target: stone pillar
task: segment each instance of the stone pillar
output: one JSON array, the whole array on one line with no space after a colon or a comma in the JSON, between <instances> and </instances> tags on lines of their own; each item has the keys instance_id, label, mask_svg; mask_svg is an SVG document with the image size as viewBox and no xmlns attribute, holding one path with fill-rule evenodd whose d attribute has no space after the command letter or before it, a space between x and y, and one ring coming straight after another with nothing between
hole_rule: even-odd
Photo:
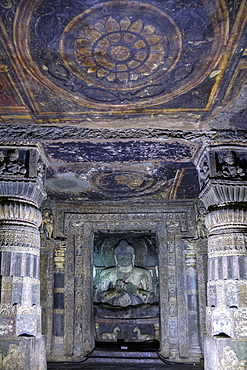
<instances>
[{"instance_id":1,"label":"stone pillar","mask_svg":"<svg viewBox=\"0 0 247 370\"><path fill-rule=\"evenodd\" d=\"M201 350L199 334L199 323L198 316L199 312L198 301L198 284L196 264L196 244L197 240L188 239L184 241L186 246L185 253L186 277L187 293L188 327L188 332L189 342L188 349L189 347L190 358L197 360L201 358Z\"/></svg>"},{"instance_id":2,"label":"stone pillar","mask_svg":"<svg viewBox=\"0 0 247 370\"><path fill-rule=\"evenodd\" d=\"M41 221L41 216L39 208L45 196L44 185L45 168L37 147L33 146L12 147L4 146L0 148L0 255L1 259L0 272L1 283L0 288L0 369L37 370L46 370L45 344L41 331L40 285L39 274L40 252L40 241L39 228Z\"/></svg>"},{"instance_id":3,"label":"stone pillar","mask_svg":"<svg viewBox=\"0 0 247 370\"><path fill-rule=\"evenodd\" d=\"M198 168L201 185L200 197L208 211L205 219L205 223L208 230L208 272L207 297L205 353L205 370L247 369L247 245L247 180L246 166L247 151L241 146L226 146L222 145L206 148L198 163Z\"/></svg>"},{"instance_id":4,"label":"stone pillar","mask_svg":"<svg viewBox=\"0 0 247 370\"><path fill-rule=\"evenodd\" d=\"M66 242L60 240L54 251L54 265L55 269L54 274L54 283L53 320L53 345L52 350L54 359L58 359L64 351L64 294L65 286L64 288L65 276L65 262Z\"/></svg>"}]
</instances>

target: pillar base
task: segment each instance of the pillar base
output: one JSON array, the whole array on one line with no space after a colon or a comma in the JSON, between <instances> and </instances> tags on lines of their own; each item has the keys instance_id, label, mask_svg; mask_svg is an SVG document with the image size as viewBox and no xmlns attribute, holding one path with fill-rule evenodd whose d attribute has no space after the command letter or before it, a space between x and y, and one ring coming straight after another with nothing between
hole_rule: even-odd
<instances>
[{"instance_id":1,"label":"pillar base","mask_svg":"<svg viewBox=\"0 0 247 370\"><path fill-rule=\"evenodd\" d=\"M11 339L7 338L6 339L2 338L0 340L0 369L5 370L11 369L14 370L46 370L47 368L45 346L45 341L44 336L40 336L36 338L32 337L23 336L21 337Z\"/></svg>"},{"instance_id":2,"label":"pillar base","mask_svg":"<svg viewBox=\"0 0 247 370\"><path fill-rule=\"evenodd\" d=\"M216 370L214 369L223 370L245 370L247 367L247 340L238 340L230 338L218 337L211 338L207 337L205 338L204 357L204 365L205 370Z\"/></svg>"}]
</instances>

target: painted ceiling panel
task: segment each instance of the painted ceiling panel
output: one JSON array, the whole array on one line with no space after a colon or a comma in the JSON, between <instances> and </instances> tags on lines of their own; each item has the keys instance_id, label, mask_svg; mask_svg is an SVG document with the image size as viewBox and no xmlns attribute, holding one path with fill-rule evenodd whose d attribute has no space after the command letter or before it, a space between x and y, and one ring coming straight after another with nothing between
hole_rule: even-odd
<instances>
[{"instance_id":1,"label":"painted ceiling panel","mask_svg":"<svg viewBox=\"0 0 247 370\"><path fill-rule=\"evenodd\" d=\"M236 95L246 78L246 40L245 36L246 14L246 1L216 0L196 0L192 2L181 0L154 1L149 0L141 1L117 0L108 1L56 0L10 0L6 2L0 2L1 23L2 65L0 72L3 89L1 96L0 111L4 120L19 119L31 120L36 123L63 122L74 124L86 119L109 120L156 115L167 117L176 114L191 114L191 119L197 121L210 117L214 110L227 104ZM14 109L18 93L22 96L24 104L19 104L26 113L18 114Z\"/></svg>"},{"instance_id":2,"label":"painted ceiling panel","mask_svg":"<svg viewBox=\"0 0 247 370\"><path fill-rule=\"evenodd\" d=\"M162 142L149 140L105 141L63 141L43 142L44 150L51 166L47 178L48 191L66 199L72 199L85 198L97 200L104 199L120 199L148 197L170 200L175 199L179 196L183 199L191 199L197 196L199 187L196 169L192 162L195 154L198 149L198 144L182 140L167 140Z\"/></svg>"},{"instance_id":3,"label":"painted ceiling panel","mask_svg":"<svg viewBox=\"0 0 247 370\"><path fill-rule=\"evenodd\" d=\"M44 142L44 149L51 163L53 162L80 163L89 161L106 163L119 162L143 162L149 160L163 160L175 162L186 162L192 160L199 144L194 143L190 143L184 140L168 140L161 142L144 140L146 141L129 140L124 142L120 141L73 141L61 142L63 141Z\"/></svg>"},{"instance_id":4,"label":"painted ceiling panel","mask_svg":"<svg viewBox=\"0 0 247 370\"><path fill-rule=\"evenodd\" d=\"M199 193L197 173L193 161L204 141L218 136L219 130L228 129L224 135L230 140L236 129L246 129L246 97L242 88L247 79L247 0L38 0L0 0L0 127L3 140L28 141L39 141L49 162L47 186L49 196L61 199L118 200L133 198L162 199L167 200L196 198Z\"/></svg>"}]
</instances>

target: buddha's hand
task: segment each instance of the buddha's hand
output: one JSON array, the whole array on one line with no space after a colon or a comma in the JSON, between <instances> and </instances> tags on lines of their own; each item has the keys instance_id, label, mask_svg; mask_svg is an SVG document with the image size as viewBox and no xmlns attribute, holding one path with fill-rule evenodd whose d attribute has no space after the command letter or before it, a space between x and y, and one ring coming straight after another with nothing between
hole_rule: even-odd
<instances>
[{"instance_id":1,"label":"buddha's hand","mask_svg":"<svg viewBox=\"0 0 247 370\"><path fill-rule=\"evenodd\" d=\"M122 279L118 279L116 282L115 289L114 289L117 293L121 293L124 288L125 283L124 282Z\"/></svg>"},{"instance_id":2,"label":"buddha's hand","mask_svg":"<svg viewBox=\"0 0 247 370\"><path fill-rule=\"evenodd\" d=\"M137 286L132 283L133 282L127 282L129 283L125 283L125 289L129 294L136 295L137 291Z\"/></svg>"}]
</instances>

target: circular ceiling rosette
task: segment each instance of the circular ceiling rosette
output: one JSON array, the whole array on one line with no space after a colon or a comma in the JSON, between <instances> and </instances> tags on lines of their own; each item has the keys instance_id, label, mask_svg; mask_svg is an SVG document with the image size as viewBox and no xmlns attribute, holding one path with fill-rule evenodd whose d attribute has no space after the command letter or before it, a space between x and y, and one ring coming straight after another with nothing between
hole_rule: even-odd
<instances>
[{"instance_id":1,"label":"circular ceiling rosette","mask_svg":"<svg viewBox=\"0 0 247 370\"><path fill-rule=\"evenodd\" d=\"M109 15L102 15L102 6L97 7L78 16L72 20L64 30L61 40L60 48L63 59L68 68L80 78L93 85L103 88L128 90L133 89L153 83L171 70L178 61L181 51L181 33L170 17L152 6L148 5L134 5L126 8L126 2L121 1L108 3L107 11ZM153 19L147 16L151 10Z\"/></svg>"},{"instance_id":2,"label":"circular ceiling rosette","mask_svg":"<svg viewBox=\"0 0 247 370\"><path fill-rule=\"evenodd\" d=\"M92 175L91 173L90 181L94 193L102 197L125 198L136 196L141 197L145 195L151 195L157 193L162 190L168 189L172 184L173 179L168 180L165 169L154 166L148 170L137 168L128 168L128 169L120 167L119 169L113 168L112 169L100 168Z\"/></svg>"},{"instance_id":3,"label":"circular ceiling rosette","mask_svg":"<svg viewBox=\"0 0 247 370\"><path fill-rule=\"evenodd\" d=\"M217 65L226 41L229 23L227 8L224 0L195 0L192 6L188 1L174 2L160 2L149 4L149 0L144 3L137 1L117 0L100 3L89 8L84 2L62 1L58 2L37 0L21 0L16 14L14 26L14 38L16 50L19 60L26 70L36 81L54 94L69 101L83 106L101 110L112 109L119 111L144 108L162 104L180 96L200 84Z\"/></svg>"}]
</instances>

